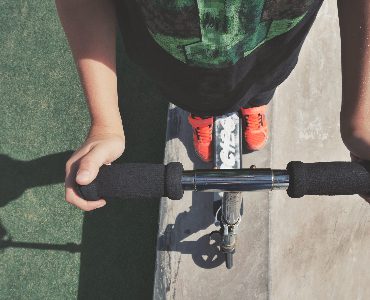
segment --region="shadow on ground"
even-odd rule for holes
[[[105,207],[85,214],[83,226],[80,277],[78,299],[152,299],[158,224],[159,199],[139,200],[133,200],[109,201]],[[124,153],[117,163],[130,162],[163,163],[166,131],[168,103],[154,82],[145,75],[142,70],[129,61],[119,42],[118,49],[119,56],[117,63],[118,73],[120,106],[126,137],[126,148]]]
[[[17,248],[81,252],[81,259],[78,294],[78,299],[152,299],[158,224],[159,199],[141,200],[133,200],[109,201],[106,207],[85,214],[84,218],[81,244],[70,243],[62,244],[54,244],[18,241],[13,240],[9,231],[0,223],[0,250],[8,248]],[[115,163],[130,162],[163,163],[166,133],[168,103],[158,87],[141,69],[128,60],[121,43],[118,43],[118,58],[117,65],[118,73],[120,106],[126,137],[126,148],[122,157]],[[20,197],[27,189],[38,186],[63,183],[65,178],[65,164],[73,153],[75,149],[68,151],[52,154],[30,161],[22,161],[13,159],[6,155],[0,155],[0,164],[4,175],[0,179],[0,207],[3,207]]]
[[[7,176],[1,176],[0,181],[0,207],[4,207],[10,202],[17,199],[19,197],[28,189],[39,186],[54,184],[64,182],[65,174],[65,164],[68,159],[72,155],[73,151],[66,151],[64,152],[47,155],[43,157],[29,161],[16,160],[4,154],[0,154],[1,172]]]
[[[42,243],[29,242],[19,241],[14,241],[11,235],[3,225],[0,219],[0,251],[9,248],[19,248],[28,249],[47,250],[66,251],[71,253],[80,252],[81,244],[71,243],[60,244]]]
[[[224,256],[220,251],[221,235],[209,232],[202,236],[197,240],[185,240],[191,235],[207,228],[215,222],[215,212],[221,203],[214,202],[214,197],[213,193],[202,193],[192,192],[192,203],[188,211],[184,211],[178,214],[174,224],[168,224],[163,234],[159,236],[157,247],[158,251],[177,252],[184,254],[191,254],[193,262],[201,268],[208,269],[216,268],[224,262]]]

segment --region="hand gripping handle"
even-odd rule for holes
[[[115,197],[124,199],[139,198],[156,198],[164,196],[174,200],[182,199],[183,191],[181,183],[183,168],[182,164],[178,162],[172,162],[166,165],[157,164],[131,163],[104,165],[100,168],[97,176],[89,185],[77,185],[82,198],[92,201],[108,197]]]
[[[370,163],[346,162],[329,162],[303,163],[299,161],[292,161],[287,165],[287,169],[289,176],[289,187],[287,191],[289,196],[293,198],[299,198],[305,195],[342,195],[365,194],[370,194]]]

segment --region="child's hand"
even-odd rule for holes
[[[85,211],[89,211],[104,206],[106,203],[104,199],[101,199],[97,201],[87,201],[80,197],[77,191],[77,186],[76,182],[81,185],[86,185],[92,182],[96,177],[99,171],[99,168],[104,164],[108,165],[112,162],[117,159],[123,154],[125,147],[125,138],[123,133],[113,133],[107,130],[91,130],[86,140],[81,147],[74,152],[66,164],[65,191],[65,197],[66,201]]]
[[[351,160],[351,161],[355,162],[364,163],[370,163],[370,139],[368,134],[364,134],[359,136],[351,135],[348,136],[342,135],[342,138],[344,143],[350,152]],[[370,203],[370,195],[360,195],[363,199]]]

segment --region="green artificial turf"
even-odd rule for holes
[[[150,299],[152,296],[159,198],[146,201],[122,201],[110,202],[106,207],[90,213],[85,213],[64,202],[64,173],[65,163],[76,148],[84,141],[89,125],[89,115],[69,48],[55,10],[54,1],[26,1],[2,0],[0,4],[0,216],[0,299]],[[124,122],[126,138],[126,151],[117,162],[162,162],[164,153],[166,118],[168,104],[156,85],[136,66],[128,60],[119,44],[118,72],[119,76],[120,106]]]

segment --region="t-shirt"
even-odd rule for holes
[[[170,98],[172,103],[188,111],[198,115],[218,115],[235,111],[260,94],[275,88],[287,78],[297,63],[299,52],[306,36],[309,31],[323,0],[116,0],[118,20],[125,48],[130,58],[145,69],[160,85]]]

